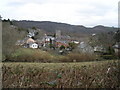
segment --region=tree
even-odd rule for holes
[[[119,30],[115,33],[114,38],[116,42],[120,42],[120,30]]]
[[[54,33],[53,37],[56,37],[56,34]]]
[[[55,44],[52,42],[54,42],[50,37],[50,42],[49,47],[55,49]]]
[[[109,46],[107,51],[108,51],[109,56],[110,55],[114,55],[115,52],[113,48]]]
[[[15,48],[15,44],[17,40],[24,39],[22,38],[26,35],[25,31],[18,31],[18,28],[14,28],[10,26],[9,22],[5,23],[3,22],[2,38],[2,54],[6,57],[10,56],[12,52],[15,52],[13,51],[17,48]]]
[[[36,30],[36,27],[32,27],[32,29]]]
[[[65,47],[66,46],[62,45],[60,46],[60,50],[65,49]]]
[[[69,45],[69,46],[71,49],[75,49],[77,46],[74,42],[70,42]]]
[[[89,42],[89,44],[93,47],[102,45],[102,46],[107,48],[107,47],[111,46],[115,43],[115,39],[113,38],[114,34],[115,33],[110,32],[108,33],[101,33],[94,35],[96,36],[91,36]]]

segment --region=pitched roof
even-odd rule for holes
[[[35,43],[36,41],[31,38],[30,38],[25,42],[28,43]]]

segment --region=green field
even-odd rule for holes
[[[107,88],[120,87],[120,83],[118,83],[119,73],[119,64],[118,60],[108,60],[106,61],[100,61],[88,62],[70,63],[38,63],[18,62],[17,63],[13,62],[9,62],[3,63],[3,87],[6,88]]]

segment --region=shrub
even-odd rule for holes
[[[65,49],[65,47],[66,46],[62,45],[60,46],[60,50]]]
[[[45,51],[43,51],[39,49],[22,48],[21,48],[18,48],[15,52],[10,55],[8,56],[10,57],[4,57],[8,60],[6,61],[22,62],[74,62],[72,61],[76,62],[91,61],[93,61],[97,59],[98,58],[95,54],[83,53],[74,53],[72,52],[66,55],[56,55],[56,54]]]
[[[70,53],[67,55],[55,55],[52,53],[45,51],[43,51],[39,49],[22,48],[17,49],[13,54],[12,52],[11,56],[7,59],[9,59],[9,61],[21,62],[26,62],[24,61],[29,62],[73,62],[73,61],[77,62],[88,61],[93,61],[97,59],[95,58],[99,58],[94,54],[80,53]]]
[[[66,56],[62,57],[62,59],[60,59],[60,61],[65,62],[70,62],[77,61],[75,62],[87,61],[91,61],[96,60],[97,56],[94,54],[90,54],[86,53],[88,54],[84,53],[71,53]]]
[[[102,55],[100,56],[104,59],[114,59],[117,58],[113,55]]]
[[[60,55],[56,57],[56,61],[63,62],[71,62],[69,58],[69,57],[61,55]]]
[[[10,61],[15,61],[22,62],[20,61],[34,62],[52,62],[53,58],[54,57],[50,54],[48,52],[37,49],[21,48],[17,50],[16,49],[15,53],[12,54],[10,59],[12,60]]]

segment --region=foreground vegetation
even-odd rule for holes
[[[118,81],[120,77],[119,74],[119,67],[120,67],[118,63],[119,63],[118,60],[110,60],[106,61],[100,61],[75,63],[26,63],[28,62],[22,63],[23,62],[19,63],[20,62],[14,63],[8,63],[10,62],[3,63],[3,87],[6,88],[116,88],[120,88],[120,84]]]

